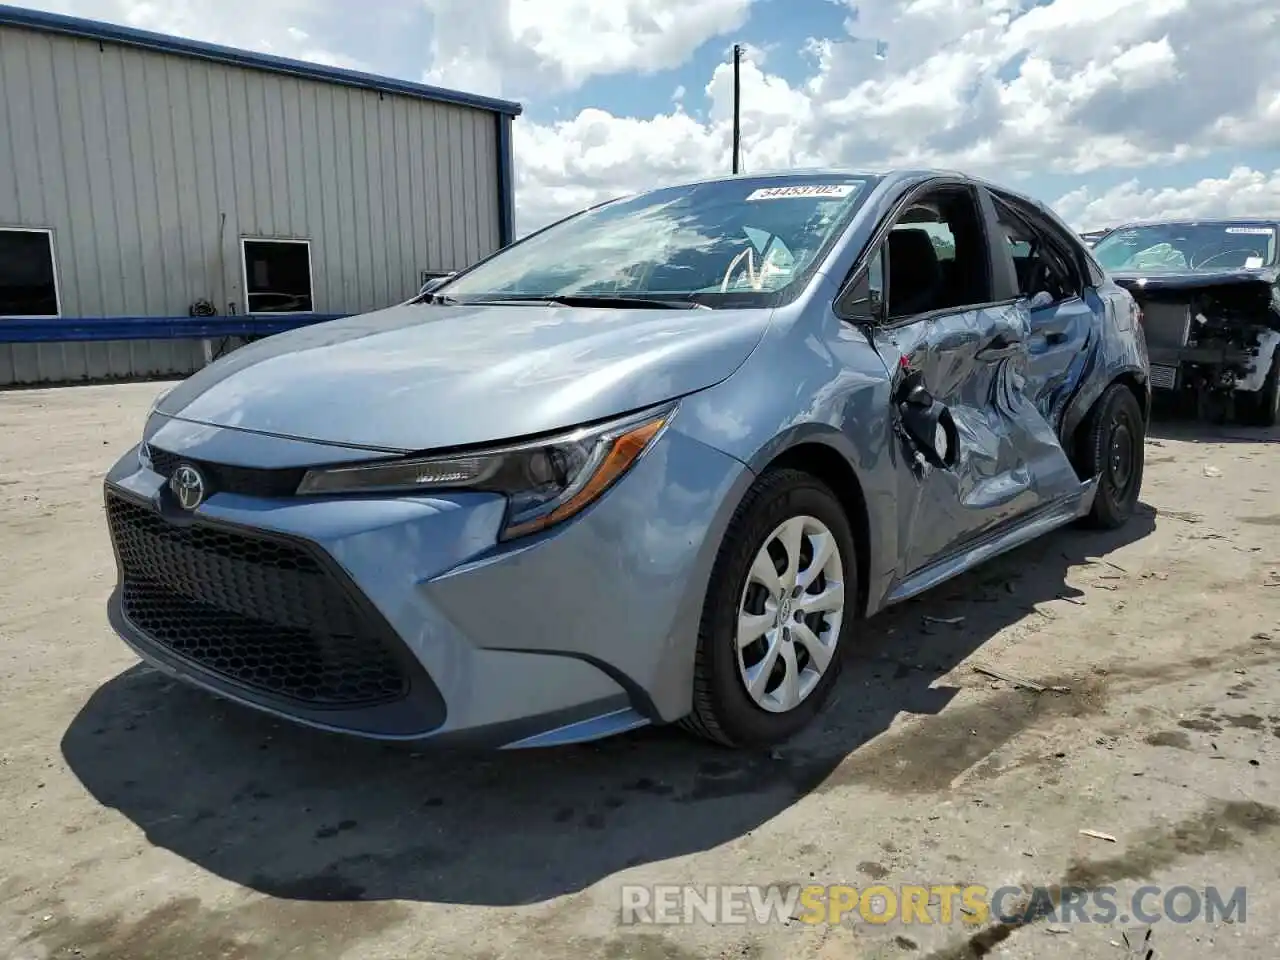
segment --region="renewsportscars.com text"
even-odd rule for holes
[[[1114,924],[1143,923],[1246,922],[1247,898],[1245,887],[1232,888],[1146,885],[1124,894],[1113,887],[998,887],[944,884],[855,887],[855,885],[685,885],[625,886],[622,890],[621,924],[766,924],[798,921],[808,924],[871,923],[983,925],[993,920],[1009,923],[1023,923],[1039,920],[1060,924],[1083,923]]]

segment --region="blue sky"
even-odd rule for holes
[[[339,0],[31,0],[38,7],[520,100],[527,110],[516,126],[518,231],[523,232],[590,202],[668,182],[728,171],[732,44],[749,49],[743,69],[743,142],[746,170],[821,164],[876,168],[903,164],[948,166],[1011,182],[1053,204],[1080,228],[1155,215],[1280,214],[1280,5],[1271,0],[611,0],[378,0],[361,4]]]
[[[579,89],[530,101],[527,110],[531,119],[546,122],[573,116],[583,109],[603,105],[620,115],[649,116],[670,110],[674,93],[679,89],[686,91],[684,100],[689,114],[705,119],[709,105],[701,92],[716,64],[731,61],[734,42],[761,52],[769,69],[798,84],[813,70],[813,58],[803,51],[810,37],[840,37],[849,10],[825,0],[790,4],[777,0],[766,0],[755,7],[745,25],[732,35],[710,38],[693,51],[683,65],[646,76],[641,84],[632,73],[594,78]]]

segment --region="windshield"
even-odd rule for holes
[[[1197,222],[1181,224],[1156,224],[1123,228],[1112,233],[1096,244],[1093,253],[1106,270],[1115,272],[1134,271],[1192,271],[1240,268],[1248,269],[1274,265],[1276,261],[1277,243],[1276,227],[1266,224],[1244,224],[1236,222]]]
[[[793,296],[846,225],[868,191],[866,178],[817,177],[743,178],[661,189],[610,203],[579,214],[507,248],[436,289],[437,297],[461,302],[579,297],[637,298],[692,301],[709,306],[770,306]]]

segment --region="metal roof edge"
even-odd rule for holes
[[[521,116],[524,108],[519,103],[349,70],[264,54],[114,24],[0,4],[0,26],[22,27],[37,31],[121,44],[243,67],[418,98],[435,102],[484,110],[511,117]]]

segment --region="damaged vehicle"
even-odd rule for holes
[[[1195,404],[1198,415],[1218,424],[1233,420],[1249,425],[1273,427],[1280,418],[1280,266],[1277,261],[1277,238],[1280,221],[1252,219],[1146,222],[1114,230],[1095,246],[1094,255],[1115,280],[1133,294],[1143,310],[1143,325],[1149,350],[1152,388]]]
[[[827,699],[865,618],[1067,523],[1114,529],[1130,519],[1141,490],[1149,400],[1147,361],[1133,297],[1110,281],[1070,229],[1038,202],[953,173],[822,171],[726,178],[674,186],[597,205],[532,234],[448,278],[412,303],[277,335],[230,353],[161,396],[147,416],[140,440],[106,476],[105,509],[119,575],[107,609],[115,630],[144,660],[184,681],[281,718],[362,737],[504,747],[539,747],[594,739],[648,724],[678,724],[723,746],[756,746],[784,741],[811,721]]]

